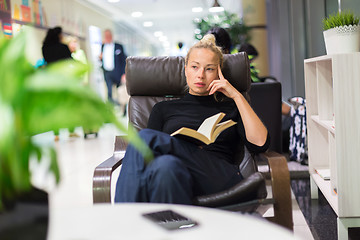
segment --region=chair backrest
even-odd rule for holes
[[[269,149],[282,154],[282,125],[281,106],[282,102],[281,91],[281,82],[271,81],[273,82],[265,82],[251,83],[251,88],[249,92],[251,104],[252,108],[268,129],[271,140],[270,144]]]
[[[127,90],[130,96],[129,105],[129,120],[134,126],[138,130],[145,128],[152,108],[159,101],[169,100],[183,96],[187,91],[184,67],[184,57],[128,57],[126,68]],[[250,74],[249,61],[245,52],[229,55],[224,55],[224,64],[222,72],[227,80],[249,100],[248,92],[250,88]]]

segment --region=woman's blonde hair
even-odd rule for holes
[[[70,44],[68,43],[75,41],[75,42],[79,42],[78,38],[75,36],[67,36],[63,38],[62,43],[68,45]]]
[[[187,65],[191,53],[193,49],[200,49],[202,48],[209,49],[213,52],[215,53],[219,60],[220,67],[224,66],[223,65],[223,58],[222,49],[216,45],[215,36],[212,34],[207,34],[198,42],[191,47],[188,52],[185,58],[185,65]]]

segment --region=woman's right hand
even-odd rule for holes
[[[222,93],[229,98],[233,99],[234,100],[240,96],[242,94],[234,87],[233,87],[223,75],[221,71],[221,68],[219,64],[218,67],[218,71],[219,79],[217,80],[213,80],[210,84],[207,90],[209,91],[209,95],[211,95],[218,91]]]

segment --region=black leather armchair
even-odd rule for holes
[[[281,83],[276,81],[269,82],[261,82],[251,83],[251,87],[249,93],[250,99],[250,103],[253,109],[264,124],[267,128],[269,132],[271,139],[269,149],[278,153],[282,153],[282,119],[281,108],[282,102]]]
[[[154,104],[160,101],[164,101],[169,100],[183,96],[187,92],[184,70],[184,59],[181,57],[129,57],[127,60],[126,72],[127,80],[127,89],[130,95],[129,108],[129,119],[135,128],[139,130],[146,127],[149,115]],[[209,207],[214,207],[231,210],[244,211],[253,211],[261,202],[269,202],[266,198],[267,195],[264,176],[257,171],[257,166],[253,156],[244,149],[239,148],[237,155],[240,170],[245,178],[242,182],[225,191],[214,194],[203,196],[199,196],[194,199],[194,205]],[[293,225],[292,216],[289,173],[286,160],[283,156],[275,152],[269,151],[260,155],[268,161],[271,175],[273,203],[274,205],[274,216],[271,220],[287,228],[292,230]],[[111,202],[110,190],[111,182],[111,174],[121,163],[122,159],[118,153],[126,149],[126,143],[118,136],[115,142],[115,150],[113,156],[101,164],[95,169],[93,183],[93,203]],[[224,62],[223,73],[226,79],[249,100],[250,78],[249,62],[246,53],[239,53],[237,54],[224,56]]]

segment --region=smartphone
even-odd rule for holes
[[[163,210],[165,211],[161,211],[143,214],[144,217],[154,222],[158,225],[168,230],[172,230],[181,229],[191,228],[198,225],[198,223],[194,221],[171,210]]]

